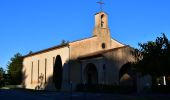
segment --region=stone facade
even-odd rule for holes
[[[95,26],[93,32],[93,36],[89,38],[84,39],[72,42],[62,45],[43,50],[32,54],[27,55],[24,57],[23,66],[23,85],[25,88],[34,89],[44,89],[53,90],[57,89],[55,87],[56,83],[54,81],[54,73],[56,73],[55,69],[53,68],[57,67],[56,62],[56,56],[60,56],[61,57],[62,67],[62,79],[61,81],[62,85],[61,89],[64,90],[69,90],[70,84],[71,82],[75,90],[76,85],[84,83],[89,84],[93,83],[98,84],[106,84],[119,85],[119,73],[122,66],[128,62],[134,61],[134,59],[131,54],[130,51],[133,49],[111,38],[110,34],[110,30],[108,26],[108,18],[107,14],[103,12],[98,12],[100,13],[95,14]]]
[[[119,85],[119,74],[120,70],[124,64],[128,63],[126,62],[131,62],[135,61],[135,60],[131,52],[133,49],[127,46],[123,46],[123,47],[116,48],[104,51],[99,52],[92,55],[88,55],[80,57],[80,58],[82,65],[82,75],[81,75],[83,79],[82,80],[83,82],[81,83],[85,83],[88,81],[85,78],[84,74],[83,72],[87,65],[87,64],[92,63],[96,66],[98,73],[98,84],[102,84],[115,85]]]
[[[29,55],[24,58],[23,65],[23,71],[22,69],[23,75],[23,85],[25,88],[34,89],[42,83],[41,88],[45,88],[47,87],[46,85],[48,84],[48,88],[50,88],[51,89],[53,85],[52,79],[53,75],[53,68],[55,61],[56,56],[59,55],[60,55],[62,59],[62,64],[64,69],[63,78],[63,83],[67,81],[68,79],[68,63],[67,63],[69,59],[69,48],[66,46],[62,46],[64,47],[55,48],[52,50],[45,52],[41,52],[37,54]],[[41,81],[39,78],[41,75],[43,78]]]

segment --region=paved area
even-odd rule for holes
[[[59,92],[61,93],[53,92],[35,92],[31,91],[15,90],[0,90],[0,100],[170,100],[170,94],[138,94],[131,94],[127,95],[123,94],[115,94],[97,93],[79,93],[77,92],[73,93]]]

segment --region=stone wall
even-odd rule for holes
[[[97,44],[98,44],[98,42],[97,37],[93,37],[91,38],[86,39],[78,41],[77,41],[70,43],[69,42],[70,48],[70,55],[71,59],[76,60],[74,59],[78,59],[76,58],[82,55],[85,55],[99,50],[99,48]]]
[[[113,39],[111,39],[111,48],[116,48],[121,47],[126,45],[122,44],[119,42]]]
[[[134,62],[135,60],[132,54],[131,53],[131,52],[133,49],[129,47],[125,46],[127,47],[121,47],[112,51],[105,53],[104,56],[107,62],[106,63],[107,77],[108,83],[112,83],[116,85],[117,84],[118,86],[119,82],[119,72],[122,66],[127,63],[130,62]]]

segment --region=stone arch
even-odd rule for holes
[[[60,55],[57,55],[56,58],[54,65],[53,72],[53,81],[55,86],[57,90],[60,90],[62,86],[62,78],[63,74],[62,69],[62,60]]]
[[[132,67],[130,62],[129,62],[125,64],[121,67],[121,68],[119,72],[119,81],[120,85],[125,86],[134,86],[135,83],[134,82],[135,78],[134,80],[134,74],[132,70]]]
[[[85,68],[84,72],[86,83],[87,84],[98,84],[98,72],[96,66],[92,63],[88,63]]]

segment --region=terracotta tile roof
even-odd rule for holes
[[[54,49],[59,48],[66,46],[69,46],[70,43],[72,43],[84,40],[89,39],[96,37],[97,36],[91,36],[93,37],[89,37],[77,40],[67,43],[60,45],[55,46],[42,50],[35,52],[31,54],[28,54],[22,57],[27,57],[31,56],[42,53],[47,52]]]
[[[89,59],[89,58],[102,57],[104,53],[106,53],[112,51],[113,51],[124,48],[129,47],[127,44],[126,46],[118,47],[119,48],[114,48],[106,50],[103,50],[92,53],[84,55],[78,57],[79,60]]]
[[[25,57],[23,58],[27,57],[42,53],[47,52],[54,49],[61,48],[65,46],[69,46],[70,43],[72,43],[84,40],[96,37],[97,36],[91,36],[93,37],[84,38],[79,40],[73,41],[69,43],[64,44],[55,46],[42,50],[29,54],[28,54],[22,57]],[[101,54],[114,50],[119,49],[125,47],[126,47],[128,46],[123,46],[123,47],[115,48],[107,50],[103,50],[92,53],[78,57],[78,59],[86,59],[90,57],[90,58],[93,57],[98,57],[103,55]]]
[[[28,54],[22,57],[25,57],[23,58],[31,56],[42,53],[47,52],[51,50],[64,47],[69,45],[70,44],[66,43],[65,44],[54,46],[53,47],[42,50],[29,54]]]

